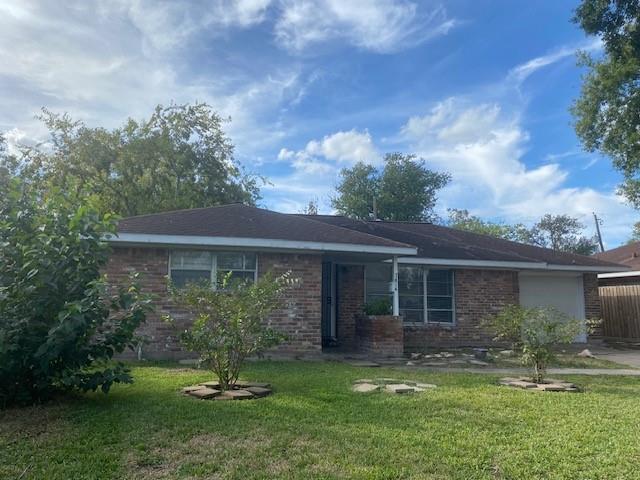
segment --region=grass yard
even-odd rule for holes
[[[0,478],[45,479],[154,478],[306,478],[423,478],[427,479],[526,478],[607,479],[640,478],[640,378],[570,376],[587,391],[579,394],[526,392],[495,385],[497,377],[486,375],[431,373],[405,370],[357,368],[337,363],[289,362],[251,362],[243,378],[271,382],[276,393],[266,399],[227,402],[201,401],[179,395],[180,387],[212,378],[205,372],[171,366],[135,367],[136,384],[115,387],[109,395],[89,394],[45,406],[0,412]],[[411,396],[394,396],[381,393],[357,394],[350,391],[352,380],[373,376],[391,376],[438,384],[438,389]]]

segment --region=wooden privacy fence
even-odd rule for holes
[[[615,286],[599,286],[599,294],[601,302],[603,323],[603,333],[605,337],[640,340],[640,285],[617,285]]]

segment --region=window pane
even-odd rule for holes
[[[366,275],[367,281],[379,281],[390,282],[392,275],[392,268],[390,265],[382,264],[377,264],[373,265],[366,265]]]
[[[245,263],[244,268],[246,270],[255,270],[256,268],[256,255],[254,254],[244,254],[244,259]]]
[[[432,295],[451,296],[452,294],[452,283],[429,282],[428,280],[427,285],[427,289],[428,295]]]
[[[423,281],[415,282],[399,282],[398,286],[400,295],[406,294],[415,295],[423,295],[424,292],[423,287]]]
[[[423,310],[400,310],[400,313],[403,317],[403,321],[406,323],[424,323]]]
[[[206,251],[194,251],[185,250],[181,251],[174,251],[171,255],[171,267],[176,269],[195,270],[211,270],[212,264],[212,260],[211,253]]]
[[[243,268],[243,255],[236,253],[221,253],[217,255],[217,263],[218,269],[235,270],[233,269],[242,270]]]
[[[418,266],[400,266],[398,271],[399,281],[402,282],[418,282],[422,283],[422,278],[423,276],[422,271],[422,267]]]
[[[374,265],[367,265],[365,269],[366,282],[365,280],[366,288],[366,295],[367,297],[375,295],[386,296],[390,296],[390,285],[392,274],[390,265],[382,264],[376,264]]]
[[[377,294],[368,294],[366,297],[366,303],[369,303],[377,301],[381,299],[386,299],[390,301],[388,302],[392,302],[392,296],[388,294],[381,295]]]
[[[185,286],[189,283],[210,282],[210,271],[198,270],[171,270],[171,279],[174,285],[180,288]]]
[[[452,276],[452,270],[428,270],[428,282],[435,282],[450,283]]]
[[[452,310],[452,297],[435,297],[429,296],[427,300],[427,304],[429,309],[433,309]]]
[[[423,309],[423,296],[400,296],[399,300],[400,308],[402,309],[406,308],[417,309]]]
[[[453,313],[454,312],[450,311],[428,310],[428,321],[436,323],[453,323]]]
[[[231,273],[230,278],[228,282],[228,286],[235,286],[241,283],[253,283],[255,278],[254,272],[244,271],[231,271]],[[221,286],[223,282],[225,277],[230,271],[218,270],[218,277],[217,282],[218,286]]]

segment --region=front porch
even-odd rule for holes
[[[398,265],[397,258],[363,258],[358,262],[353,257],[347,258],[323,258],[322,267],[322,306],[321,315],[322,349],[323,353],[356,353],[375,356],[401,356],[404,352],[404,330],[403,319],[400,313],[400,302],[398,288]],[[382,278],[376,291],[381,295],[389,298],[389,311],[371,315],[364,312],[367,301],[366,278],[365,271],[372,265],[382,265],[389,269],[389,278]]]

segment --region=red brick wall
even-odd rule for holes
[[[357,265],[338,265],[337,276],[337,300],[338,304],[337,327],[337,338],[340,346],[351,348],[356,348],[356,316],[363,312],[364,304],[364,267]]]
[[[149,313],[145,322],[136,333],[145,338],[147,343],[142,346],[143,357],[154,359],[172,359],[185,358],[190,356],[182,350],[174,328],[162,320],[162,316],[171,313],[177,319],[179,328],[185,327],[189,321],[188,316],[173,305],[167,295],[167,283],[169,250],[159,248],[133,248],[115,247],[105,270],[109,281],[114,284],[126,283],[130,272],[139,272],[139,282],[143,292],[152,294],[154,298],[154,311]],[[135,353],[128,351],[122,356],[133,357]]]
[[[404,343],[403,339],[404,333],[403,328],[402,317],[390,315],[370,316],[363,314],[358,314],[355,319],[356,343],[358,351],[369,354],[388,356],[402,355],[404,351]]]
[[[140,327],[137,334],[145,337],[148,343],[142,346],[143,358],[156,359],[179,359],[195,356],[182,350],[174,328],[162,320],[163,315],[170,314],[175,318],[180,329],[189,325],[191,319],[189,314],[177,308],[168,297],[167,284],[169,250],[158,248],[133,248],[115,247],[105,270],[110,282],[115,284],[127,282],[129,273],[134,271],[140,274],[139,282],[143,291],[155,295],[154,310],[147,317],[145,324]],[[320,315],[321,257],[317,255],[307,255],[260,253],[258,257],[258,270],[259,276],[271,270],[278,274],[291,270],[293,278],[300,278],[299,287],[291,291],[286,307],[274,313],[269,320],[270,325],[286,333],[290,338],[288,343],[278,348],[294,352],[316,352],[321,350]],[[124,357],[133,357],[136,353],[128,352]]]
[[[598,289],[599,284],[598,281],[597,274],[585,273],[583,275],[584,297],[585,313],[585,317],[587,320],[594,319],[602,319],[601,308],[601,304]],[[589,333],[590,337],[595,338],[602,337],[603,333],[603,326],[601,323],[597,328],[593,329],[596,331]]]
[[[519,303],[519,292],[517,271],[504,270],[491,270],[457,269],[454,274],[455,294],[455,323],[451,326],[428,324],[417,326],[405,326],[404,331],[405,351],[415,351],[427,347],[466,346],[486,346],[491,342],[492,334],[480,327],[482,319],[499,311],[506,305]]]
[[[596,319],[601,318],[601,307],[598,289],[598,281],[597,274],[585,273],[583,276],[584,293],[585,303],[585,315],[587,319]]]
[[[322,267],[320,255],[298,254],[260,253],[258,257],[258,275],[271,271],[277,275],[292,271],[292,277],[299,279],[299,285],[291,291],[285,308],[273,314],[269,320],[269,324],[275,328],[286,333],[290,337],[288,342],[280,346],[277,350],[295,353],[321,352],[321,295]]]

